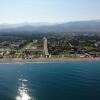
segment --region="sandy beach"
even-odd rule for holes
[[[73,62],[78,62],[76,61],[81,62],[94,61],[100,61],[100,58],[39,58],[29,59],[15,58],[2,58],[4,59],[0,59],[0,64],[4,64],[17,63],[60,63]]]

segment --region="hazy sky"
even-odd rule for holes
[[[100,19],[100,0],[0,0],[0,23],[18,23],[29,22],[33,23],[38,22],[54,22],[52,23],[59,22],[65,22],[72,21],[83,20]]]

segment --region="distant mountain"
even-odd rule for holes
[[[15,24],[1,24],[0,27],[0,32],[4,32],[17,31],[21,32],[24,31],[39,32],[100,32],[100,20],[95,20],[91,21],[79,21],[73,22],[63,23],[57,24],[43,23],[29,23]]]
[[[27,26],[37,27],[46,25],[46,26],[51,24],[49,23],[21,23],[19,24],[2,24],[0,25],[0,29],[6,29],[13,28],[17,28]]]

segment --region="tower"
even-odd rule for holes
[[[45,37],[43,38],[44,42],[44,51],[43,49],[44,55],[47,57],[45,58],[49,57],[48,46],[47,38]]]

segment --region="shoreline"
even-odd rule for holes
[[[73,62],[93,62],[100,61],[100,58],[39,58],[29,59],[15,58],[2,58],[4,59],[0,59],[0,64],[21,64],[34,63],[60,63]]]

